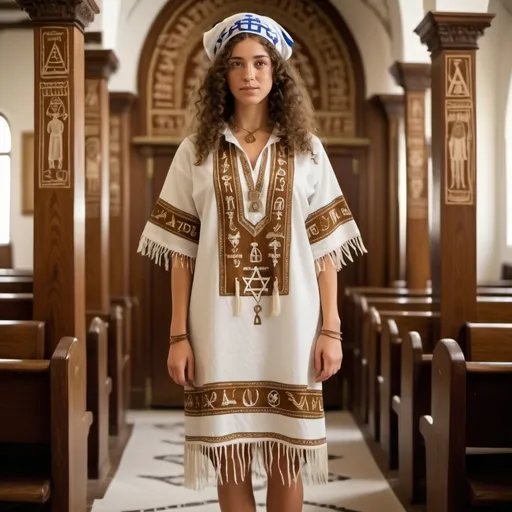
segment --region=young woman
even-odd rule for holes
[[[328,481],[328,459],[321,383],[339,371],[342,359],[341,328],[337,305],[337,271],[355,254],[366,252],[361,237],[320,140],[314,134],[314,113],[304,85],[289,61],[294,41],[274,20],[261,16],[243,13],[224,20],[204,35],[204,46],[212,64],[198,94],[197,130],[179,146],[158,200],[142,235],[139,251],[172,268],[172,318],[167,366],[172,380],[185,387],[185,486],[198,489],[215,482],[222,512],[254,512],[252,473],[268,475],[267,506],[268,512],[294,512],[302,510],[303,484],[320,484]]]

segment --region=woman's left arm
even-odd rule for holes
[[[324,257],[325,267],[320,273],[318,277],[318,281],[322,313],[322,330],[327,330],[337,332],[341,332],[341,322],[338,310],[337,296],[338,292],[337,279],[337,270],[329,257]],[[326,380],[339,371],[342,360],[342,351],[341,342],[326,335],[320,334],[317,340],[315,350],[315,360],[316,382],[321,382]]]

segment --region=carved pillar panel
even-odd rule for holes
[[[430,281],[429,242],[428,189],[428,156],[426,144],[425,109],[426,90],[430,87],[431,64],[396,62],[390,71],[399,85],[404,88],[407,177],[406,248],[406,279],[408,288],[425,289]]]
[[[416,30],[422,42],[428,46],[432,59],[432,135],[433,197],[431,248],[433,298],[440,298],[441,322],[440,337],[456,338],[465,321],[477,321],[476,294],[476,184],[476,59],[477,41],[491,24],[494,14],[439,13],[429,12]]]
[[[110,130],[108,80],[111,74],[117,69],[118,63],[114,53],[110,50],[85,50],[85,165],[86,189],[86,310],[108,315],[110,310],[110,262],[109,215],[110,189],[109,166],[109,136]]]
[[[404,96],[400,94],[378,95],[378,97],[387,116],[388,128],[388,210],[389,214],[388,233],[388,282],[391,283],[398,280],[402,280],[405,275],[405,266],[402,261],[402,253],[400,235],[400,226],[399,183],[399,136],[400,122],[403,118],[404,114]]]
[[[135,97],[132,93],[124,92],[111,92],[110,97],[110,290],[112,295],[123,296],[130,296],[130,274],[129,265],[130,259],[129,230],[130,226],[129,217],[130,177],[130,133],[131,109]]]

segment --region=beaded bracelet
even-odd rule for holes
[[[188,340],[189,336],[189,334],[187,333],[179,335],[171,336],[170,337],[170,345],[186,340]]]

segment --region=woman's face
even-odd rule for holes
[[[248,38],[237,43],[233,49],[232,54],[228,62],[228,72],[227,77],[229,87],[237,102],[246,105],[251,105],[258,104],[265,100],[271,91],[273,83],[273,69],[272,62],[265,47],[253,38]]]

